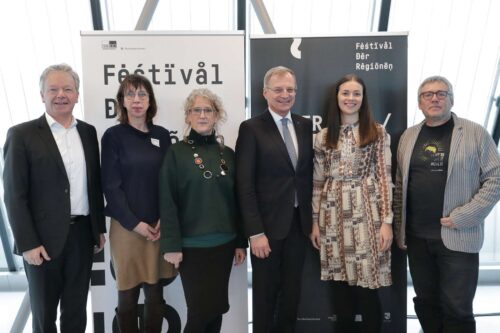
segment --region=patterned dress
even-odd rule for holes
[[[382,134],[378,140],[362,148],[358,147],[359,135],[359,126],[355,124],[341,126],[337,149],[326,148],[326,129],[321,130],[316,136],[314,147],[313,206],[313,223],[319,223],[320,239],[321,280],[330,280],[345,281],[350,285],[373,289],[392,284],[390,269],[391,251],[379,252],[381,223],[392,223],[392,191],[390,138],[381,125],[377,125]]]

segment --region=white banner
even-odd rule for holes
[[[201,33],[185,34],[175,34],[148,32],[84,32],[82,36],[83,97],[85,121],[95,126],[100,137],[107,128],[117,123],[114,107],[114,100],[120,83],[127,74],[134,73],[144,75],[152,82],[158,105],[158,113],[153,122],[170,130],[173,143],[182,139],[186,128],[184,120],[183,102],[192,89],[205,87],[210,89],[221,97],[228,114],[228,120],[220,129],[225,138],[226,145],[234,148],[239,125],[245,118],[245,88],[244,37],[243,33],[205,34]],[[113,332],[112,325],[115,314],[114,310],[117,304],[117,293],[110,263],[109,242],[102,254],[97,257],[93,267],[91,293],[94,324],[94,332]],[[248,325],[246,264],[233,268],[230,281],[229,294],[230,312],[224,315],[222,332],[247,332]],[[165,320],[162,331],[176,333],[181,331],[176,312],[183,327],[186,319],[186,306],[179,276],[171,283],[164,288],[165,301],[170,306],[169,321]],[[143,301],[142,292],[139,304]]]

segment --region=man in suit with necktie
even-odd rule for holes
[[[259,333],[276,332],[294,332],[301,287],[301,279],[307,238],[311,231],[312,165],[313,160],[312,141],[312,124],[310,120],[291,113],[291,109],[295,101],[297,86],[294,72],[286,67],[279,66],[270,69],[265,75],[264,80],[263,94],[268,104],[268,110],[262,114],[243,122],[240,126],[236,147],[236,168],[237,192],[243,219],[245,233],[250,240],[251,251],[253,294],[253,332]]]
[[[60,332],[85,332],[86,322],[86,307],[93,255],[104,247],[105,220],[103,213],[103,197],[101,189],[98,140],[94,127],[73,117],[73,109],[78,100],[79,76],[67,64],[49,66],[40,76],[40,93],[46,111],[40,118],[17,125],[9,129],[4,148],[5,167],[3,177],[5,190],[4,199],[15,242],[15,253],[23,256],[25,270],[28,281],[32,316],[33,332],[48,333],[57,332],[56,324],[57,308],[60,303]]]

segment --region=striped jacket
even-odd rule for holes
[[[472,253],[478,253],[483,245],[484,237],[484,220],[493,208],[500,198],[500,157],[496,146],[492,138],[484,128],[474,122],[458,117],[452,112],[454,123],[449,153],[447,178],[444,195],[443,217],[451,217],[457,228],[441,227],[441,235],[444,245],[451,250]],[[404,248],[406,244],[405,234],[407,189],[408,183],[410,162],[416,140],[424,123],[423,122],[406,130],[401,137],[398,147],[397,156],[397,168],[394,201],[394,212],[395,236],[399,246]]]

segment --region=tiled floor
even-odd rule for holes
[[[0,314],[0,332],[10,332],[11,327],[23,299],[24,293],[18,292],[2,292],[0,295]],[[499,286],[483,286],[478,288],[474,304],[474,309],[476,314],[494,313],[500,313],[500,288]],[[500,325],[500,316],[480,316],[476,318],[477,324],[477,333],[484,333],[497,332]],[[419,333],[420,329],[417,319],[408,319],[408,326],[407,333]],[[408,288],[408,315],[414,315],[412,299],[414,295],[412,287]],[[29,319],[23,332],[11,332],[14,333],[31,333],[31,319]],[[92,333],[92,316],[89,316],[89,322],[87,326],[87,332]],[[249,306],[249,315],[251,319],[251,306]],[[87,308],[90,310],[90,301]],[[251,294],[249,291],[249,301]]]

